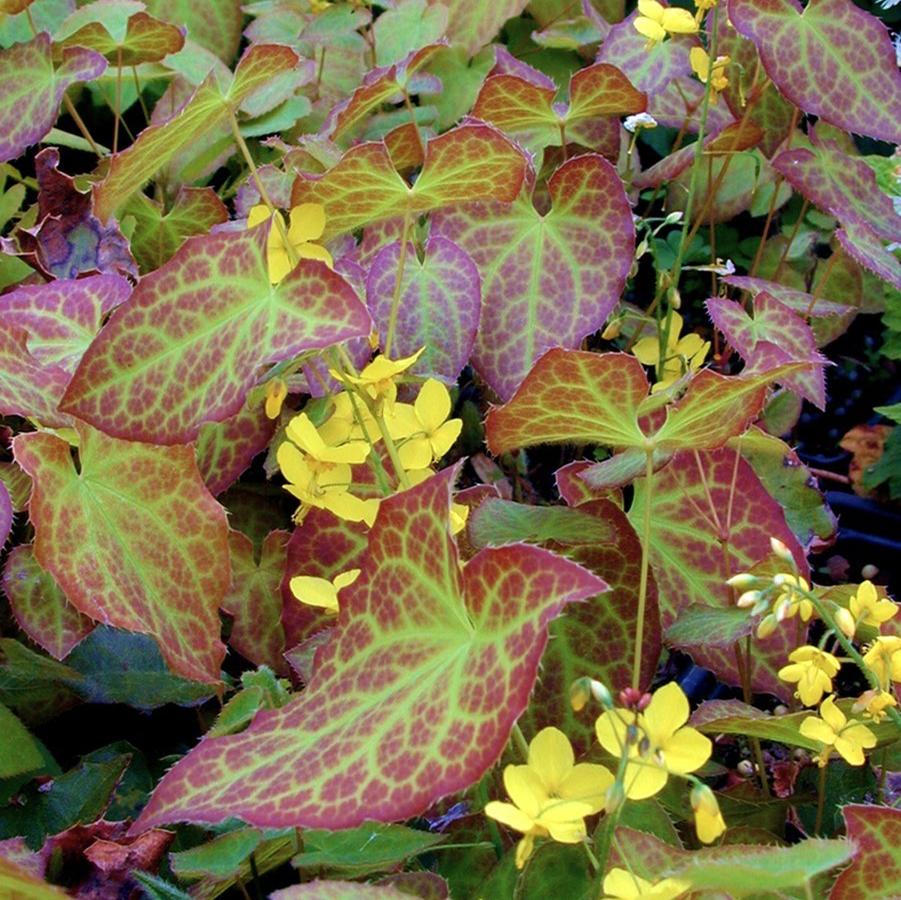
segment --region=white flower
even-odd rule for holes
[[[649,113],[640,113],[635,115],[629,116],[624,120],[624,127],[628,132],[633,133],[640,128],[653,128],[657,126],[657,122]]]

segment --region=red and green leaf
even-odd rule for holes
[[[351,147],[333,168],[320,177],[303,177],[296,182],[292,194],[292,205],[316,201],[324,206],[326,218],[324,240],[387,219],[422,214],[445,206],[482,200],[513,201],[518,194],[525,178],[526,162],[522,152],[502,133],[485,124],[473,123],[459,126],[428,142],[422,170],[413,187],[409,186],[395,169],[384,142],[367,142]]]
[[[191,39],[212,52],[227,63],[231,63],[237,52],[240,42],[243,23],[242,0],[217,0],[214,13],[212,9],[195,3],[194,0],[144,0],[147,11],[156,17],[186,28]]]
[[[740,33],[754,41],[767,74],[784,96],[806,113],[815,115],[845,130],[893,142],[901,141],[901,79],[888,30],[878,19],[859,8],[850,0],[811,0],[803,9],[797,0],[729,0],[729,18]]]
[[[242,533],[232,530],[229,535],[232,583],[221,604],[223,609],[234,617],[229,642],[231,647],[256,665],[267,665],[280,674],[287,674],[287,666],[283,657],[285,649],[285,635],[281,620],[282,606],[280,587],[285,570],[288,533],[283,531],[273,531],[265,538],[257,560],[252,541]]]
[[[469,254],[450,239],[434,234],[425,243],[421,262],[412,244],[408,249],[404,267],[392,354],[396,357],[408,356],[425,346],[425,351],[411,370],[415,374],[436,378],[448,384],[453,384],[468,361],[479,328],[481,305],[480,273]],[[370,265],[366,285],[367,303],[376,329],[383,338],[387,333],[397,280],[400,243],[395,241],[377,253]]]
[[[858,263],[901,291],[901,264],[896,256],[885,247],[881,238],[866,225],[860,222],[848,221],[835,234],[839,243],[846,253]]]
[[[306,691],[285,707],[260,714],[244,733],[204,741],[165,776],[135,826],[137,831],[163,821],[218,822],[233,816],[264,826],[353,827],[368,819],[391,821],[419,814],[440,797],[472,784],[500,755],[515,720],[526,707],[547,638],[547,624],[569,602],[587,599],[603,587],[601,581],[580,567],[543,550],[523,545],[478,553],[462,570],[447,527],[454,469],[384,501],[371,532],[360,578],[342,593],[341,611],[332,637],[319,651],[314,675]]]
[[[106,68],[106,61],[101,55],[80,46],[66,49],[59,65],[53,66],[50,35],[41,32],[32,40],[0,51],[0,163],[15,159],[29,147],[44,138],[56,121],[65,92],[73,84],[92,80],[100,76]]]
[[[74,372],[82,356],[99,331],[105,317],[131,295],[131,286],[125,278],[117,275],[95,275],[75,280],[61,279],[42,284],[24,285],[0,296],[0,320],[27,333],[26,345],[29,352],[39,364],[58,367],[70,374]]]
[[[68,443],[47,433],[20,434],[14,441],[14,457],[35,482],[28,510],[35,530],[34,554],[38,563],[52,575],[74,607],[94,620],[154,636],[172,670],[186,677],[205,682],[217,682],[224,648],[219,639],[218,607],[229,585],[228,528],[225,513],[203,486],[190,447],[161,447],[117,440],[77,422],[79,441],[77,466]]]
[[[448,25],[446,35],[451,43],[461,45],[467,52],[468,56],[472,57],[496,35],[507,20],[521,14],[528,4],[528,0],[497,0],[491,3],[474,5],[468,0],[441,0],[441,4],[448,9]],[[439,0],[429,0],[430,5],[436,4]]]
[[[70,604],[52,576],[40,566],[35,558],[33,544],[16,546],[8,555],[2,574],[2,586],[19,627],[38,645],[56,659],[61,660],[94,629],[94,622]]]
[[[771,554],[769,537],[779,538],[791,549],[802,574],[806,572],[805,554],[786,524],[784,514],[778,503],[769,495],[748,464],[731,449],[711,451],[683,451],[654,476],[650,492],[650,557],[660,593],[660,615],[665,630],[675,621],[681,611],[696,604],[726,609],[733,608],[736,597],[724,581],[733,575],[746,571]],[[764,641],[756,642],[751,678],[753,689],[789,698],[791,691],[775,675],[795,645],[793,629],[780,629]],[[694,650],[695,661],[731,684],[738,678],[734,652],[706,644]],[[649,491],[645,479],[636,482],[629,517],[636,529],[642,530]]]
[[[129,302],[117,310],[85,355],[66,393],[64,408],[113,436],[156,443],[178,443],[194,439],[205,422],[223,421],[239,411],[261,365],[295,357],[305,350],[319,349],[369,332],[370,318],[353,288],[339,275],[319,261],[304,260],[277,286],[270,285],[266,261],[266,227],[190,238],[168,264],[141,280]]]
[[[473,257],[482,278],[482,314],[472,359],[473,365],[502,399],[509,399],[541,355],[554,346],[576,347],[589,334],[601,328],[620,297],[631,266],[635,236],[631,209],[616,171],[601,155],[589,154],[565,162],[548,181],[552,209],[544,214],[536,209],[530,192],[524,191],[514,204],[472,204],[437,214],[433,222],[434,231],[453,240]]]
[[[134,192],[186,147],[201,140],[220,123],[227,122],[231,110],[236,108],[279,75],[296,67],[299,61],[297,54],[285,45],[254,45],[247,50],[238,65],[230,88],[224,94],[219,87],[214,72],[207,77],[180,112],[162,124],[153,125],[143,130],[134,143],[124,152],[114,155],[104,178],[94,188],[95,213],[103,221],[108,220]]]
[[[850,804],[842,807],[842,814],[845,821],[847,836],[855,848],[854,855],[849,866],[841,872],[829,895],[830,900],[873,900],[890,896],[901,883],[901,861],[897,850],[901,842],[901,811],[888,807]]]

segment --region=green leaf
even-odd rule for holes
[[[890,419],[896,423],[901,425],[901,403],[896,403],[889,406],[882,406],[874,407],[874,411]]]
[[[219,836],[210,841],[190,849],[171,853],[170,862],[173,873],[181,879],[191,881],[203,878],[223,880],[232,876],[240,871],[241,866],[264,840],[264,833],[260,829],[242,828]]]
[[[271,285],[266,266],[267,224],[248,231],[215,234],[189,239],[168,263],[140,281],[129,302],[119,309],[88,350],[67,389],[62,406],[112,436],[155,444],[183,443],[196,438],[204,422],[225,420],[241,410],[248,391],[257,382],[260,365],[292,358],[307,350],[319,349],[370,332],[370,317],[351,285],[319,260],[303,260],[279,285]]]
[[[358,580],[342,592],[340,612],[332,636],[317,653],[313,676],[305,691],[285,707],[262,714],[243,733],[203,741],[165,776],[135,826],[137,831],[162,821],[217,822],[234,815],[256,826],[354,827],[368,820],[392,821],[419,814],[441,797],[472,784],[497,759],[532,690],[549,622],[567,602],[589,598],[603,587],[599,579],[574,564],[539,549],[522,545],[480,552],[462,568],[447,526],[454,469],[447,469],[418,486],[382,501]]]
[[[238,50],[243,25],[242,0],[217,0],[215,9],[197,5],[193,0],[143,0],[148,12],[159,18],[186,28],[189,38],[214,53],[225,62],[230,64]]]
[[[0,702],[0,731],[3,735],[3,746],[0,752],[0,778],[8,778],[38,769],[43,766],[44,758],[39,746],[27,729],[15,715],[4,705]]]
[[[444,835],[414,829],[399,825],[368,824],[362,827],[340,831],[308,830],[303,833],[304,851],[292,859],[292,865],[301,870],[334,870],[334,874],[355,877],[393,869],[411,857],[415,857],[429,848],[444,841]]]
[[[448,18],[447,9],[441,5],[427,5],[426,0],[406,0],[386,10],[376,20],[373,27],[377,66],[385,66],[397,62],[411,52],[438,41],[444,35]]]
[[[162,124],[147,126],[127,150],[114,156],[103,180],[94,186],[94,213],[104,222],[117,211],[128,198],[184,148],[203,139],[204,135],[223,122],[227,122],[231,109],[236,109],[256,91],[264,87],[278,75],[294,68],[300,59],[288,46],[256,44],[250,47],[239,62],[231,85],[225,93],[220,90],[214,73],[210,74],[179,113]]]
[[[732,608],[717,609],[706,605],[691,605],[681,610],[671,625],[666,629],[665,640],[669,646],[691,653],[695,649],[708,645],[720,648],[731,649],[736,642],[753,632],[754,621],[746,609]]]
[[[219,639],[218,606],[229,585],[228,528],[225,513],[203,486],[190,447],[162,447],[117,440],[78,422],[79,461],[77,466],[68,443],[48,433],[20,434],[14,441],[15,460],[35,481],[29,507],[35,531],[34,551],[37,562],[54,577],[71,604],[87,616],[123,628],[153,635],[169,665],[179,674],[200,681],[217,683],[224,648]]]
[[[465,49],[470,57],[474,55],[495,36],[506,21],[520,14],[528,4],[528,0],[495,0],[495,2],[473,6],[469,0],[442,0],[442,4],[447,7],[449,16],[446,36],[452,44],[459,44]]]
[[[46,883],[42,880],[37,878],[28,870],[7,859],[0,858],[0,893],[8,897],[18,900],[61,900],[69,896],[60,889]]]

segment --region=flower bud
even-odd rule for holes
[[[736,603],[739,608],[746,608],[753,607],[763,596],[763,592],[759,590],[749,590],[740,595]]]
[[[761,579],[750,573],[739,573],[726,580],[726,584],[729,586],[739,590],[746,591],[754,587],[760,583]]]
[[[610,341],[613,340],[620,335],[622,326],[622,319],[617,318],[608,323],[601,335],[602,339]]]
[[[794,569],[795,565],[794,555],[793,555],[785,543],[774,537],[770,537],[770,545],[774,554],[781,559],[790,564]]]
[[[763,640],[775,631],[779,623],[779,621],[774,614],[769,614],[762,619],[757,628],[756,635],[758,639]]]
[[[753,777],[755,770],[754,764],[750,760],[744,759],[737,764],[736,770],[739,775],[744,778],[749,778]]]
[[[586,677],[582,677],[573,682],[570,687],[570,703],[573,710],[579,712],[584,709],[591,697],[590,680]]]
[[[608,688],[601,682],[591,678],[590,683],[590,689],[592,697],[606,709],[612,709],[614,706],[614,700]]]
[[[856,630],[856,625],[854,617],[847,608],[839,607],[835,612],[834,617],[837,625],[844,635],[848,638],[853,638]]]

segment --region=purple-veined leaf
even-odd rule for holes
[[[901,139],[901,79],[888,30],[878,19],[862,10],[850,0],[811,0],[803,10],[798,0],[730,0],[728,14],[738,31],[756,43],[766,73],[785,97],[805,112],[816,115],[843,129],[896,143]]]
[[[50,573],[43,569],[35,558],[33,544],[16,546],[8,555],[2,574],[2,586],[19,627],[38,645],[56,659],[61,660],[94,629],[94,622],[70,604]]]
[[[426,350],[411,370],[416,374],[435,378],[452,385],[468,360],[478,331],[481,307],[480,273],[468,253],[448,238],[433,234],[425,243],[423,260],[419,260],[413,246],[409,246],[405,261],[392,354],[395,358],[411,355],[424,346]],[[372,261],[366,284],[367,302],[376,328],[383,340],[387,332],[396,284],[400,243],[396,242],[383,248]]]
[[[227,515],[202,484],[191,447],[163,447],[117,440],[78,422],[75,426],[79,436],[77,467],[69,443],[47,433],[20,434],[12,444],[16,460],[34,481],[28,512],[35,531],[34,555],[38,563],[52,575],[74,607],[97,621],[154,636],[169,666],[177,673],[202,682],[217,682],[224,648],[219,639],[218,608],[230,582]]]
[[[470,57],[474,56],[482,47],[489,43],[507,20],[520,14],[528,4],[528,0],[495,0],[491,3],[474,5],[468,0],[440,0],[442,5],[448,9],[448,25],[446,34],[451,43],[462,45]],[[430,5],[437,4],[438,0],[429,0]]]
[[[270,284],[266,261],[266,226],[247,231],[215,234],[190,238],[166,265],[140,281],[129,302],[117,310],[85,355],[66,393],[64,408],[113,436],[156,443],[178,443],[194,440],[204,422],[225,420],[239,411],[261,365],[295,357],[305,350],[321,349],[346,339],[368,334],[371,319],[350,284],[320,261],[304,260],[278,285]]]
[[[589,154],[567,161],[548,182],[552,207],[545,215],[537,210],[527,190],[512,204],[470,204],[438,213],[433,219],[433,231],[458,243],[475,260],[482,278],[482,315],[472,359],[475,367],[502,399],[509,399],[539,357],[553,346],[577,347],[584,337],[601,328],[620,296],[633,260],[634,234],[631,209],[615,169],[599,155]]]
[[[366,820],[393,821],[421,813],[439,798],[474,783],[500,755],[514,722],[527,705],[547,637],[547,624],[569,602],[587,599],[603,587],[603,582],[583,569],[544,550],[523,545],[480,552],[462,568],[447,526],[455,468],[446,470],[418,486],[383,501],[369,538],[360,578],[344,591],[333,636],[318,652],[314,675],[306,691],[283,708],[262,712],[244,733],[204,740],[163,778],[133,829],[138,832],[164,821],[218,822],[233,816],[259,826],[354,827]]]
[[[53,66],[50,35],[41,32],[32,40],[0,51],[0,163],[14,159],[45,136],[55,124],[64,94],[71,85],[99,77],[106,68],[106,60],[99,54],[81,47],[74,47],[66,50],[59,66]]]
[[[117,275],[95,275],[80,279],[62,279],[43,284],[21,286],[10,292],[0,296],[0,320],[27,333],[27,349],[37,362],[44,365],[57,366],[70,374],[74,372],[82,356],[99,331],[104,317],[129,297],[132,287],[125,278]]]
[[[14,513],[11,496],[5,482],[0,481],[0,548],[5,547],[7,540],[12,529],[14,518]]]

